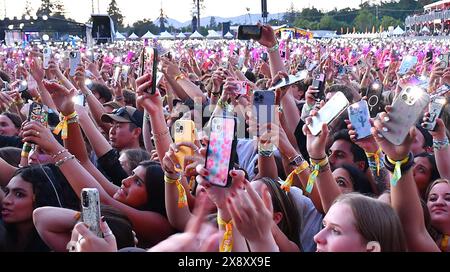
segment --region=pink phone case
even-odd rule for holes
[[[206,164],[206,169],[208,169],[210,173],[207,179],[213,185],[221,187],[227,187],[231,185],[231,180],[228,175],[231,165],[235,131],[236,122],[234,118],[220,117],[214,117],[212,121],[210,139],[207,153]]]

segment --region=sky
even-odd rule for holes
[[[183,22],[191,20],[191,13],[193,0],[117,0],[118,5],[125,17],[125,23],[127,24],[144,19],[148,19],[155,20],[160,15],[161,2],[166,15],[171,18]],[[250,8],[250,13],[261,13],[261,0],[204,0],[204,9],[201,16],[210,16],[231,17],[243,15],[247,13],[246,8]],[[268,0],[268,7],[269,13],[274,13],[285,12],[293,2],[295,9],[300,9],[313,6],[319,9],[326,11],[330,10],[336,7],[339,9],[347,7],[355,8],[359,6],[362,0],[337,0],[333,1],[327,0]],[[89,18],[92,11],[92,0],[61,0],[67,11],[66,15],[80,22],[86,22]],[[25,8],[26,0],[0,0],[0,17],[4,18],[5,10],[8,17],[21,16]],[[100,8],[100,13],[105,14],[111,0],[93,0],[95,7],[95,13],[97,13],[99,3]],[[35,12],[42,2],[39,0],[29,0]]]

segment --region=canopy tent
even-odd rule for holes
[[[205,37],[202,35],[197,31],[196,31],[188,38],[193,39],[202,39]]]
[[[159,39],[174,39],[175,37],[173,35],[166,31],[163,32],[159,35]]]
[[[182,32],[180,33],[175,37],[181,39],[185,39],[187,36],[183,33]]]
[[[406,32],[399,26],[397,26],[392,33],[394,35],[402,35]]]
[[[126,38],[124,35],[119,32],[116,32],[115,37],[116,40],[125,40]]]
[[[229,32],[225,34],[224,38],[229,39],[233,39],[234,37],[234,35]]]
[[[221,35],[214,30],[209,30],[208,33],[207,38],[210,39],[221,39],[222,37]]]
[[[428,32],[429,34],[430,30],[427,26],[424,26],[420,31],[421,33]]]
[[[149,31],[148,31],[140,38],[143,39],[152,39],[157,37]]]
[[[138,37],[134,32],[128,37],[128,39],[135,40],[139,39],[139,35]]]

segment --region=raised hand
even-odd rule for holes
[[[73,89],[69,90],[63,86],[55,82],[43,81],[44,86],[50,94],[54,103],[59,111],[65,116],[69,116],[71,114],[75,111],[74,105],[73,98],[76,94],[77,90]]]
[[[33,122],[28,122],[23,125],[22,132],[23,142],[33,143],[37,145],[48,154],[57,154],[63,148],[59,143],[54,137],[50,130],[38,122],[32,121]]]
[[[145,74],[145,75],[137,79],[137,103],[138,107],[141,107],[145,109],[150,113],[154,113],[163,109],[163,105],[159,91],[157,89],[156,94],[152,95],[147,91],[149,91],[153,83],[151,82],[152,78],[151,74]]]

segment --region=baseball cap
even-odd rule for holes
[[[121,123],[132,123],[136,125],[137,126],[142,128],[144,115],[140,110],[139,112],[136,108],[128,106],[127,106],[117,109],[116,109],[110,114],[104,114],[101,119],[103,122],[107,123],[111,123],[114,121]]]

